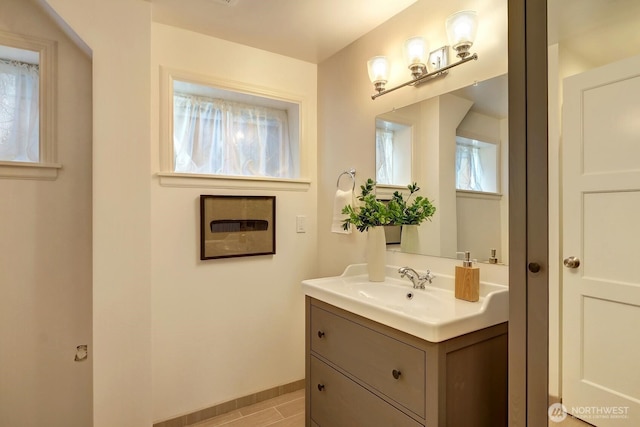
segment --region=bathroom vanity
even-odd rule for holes
[[[306,425],[314,427],[435,426],[467,427],[476,426],[498,427],[507,425],[507,331],[506,313],[494,305],[508,289],[485,287],[479,302],[444,301],[454,297],[448,287],[423,290],[416,290],[393,276],[393,268],[389,268],[390,277],[384,282],[369,282],[358,267],[350,266],[342,276],[304,281],[303,286],[306,296]],[[468,320],[468,308],[481,312],[492,309],[502,314],[491,317],[489,324],[465,333],[449,332],[442,335],[434,334],[457,319],[442,320],[450,310],[453,317],[458,310]],[[384,301],[388,306],[383,308],[387,316],[405,317],[405,324],[400,323],[393,327],[370,310],[372,305],[378,310]],[[406,332],[408,317],[417,317],[422,325],[421,333],[432,340]],[[446,307],[437,318],[419,317],[419,313],[429,308],[430,303]],[[337,287],[331,291],[334,295],[325,294],[331,287],[328,282],[333,282]],[[405,302],[393,300],[393,294],[400,294]],[[421,297],[422,293],[433,297],[432,301]]]

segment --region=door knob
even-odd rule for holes
[[[573,269],[578,268],[580,265],[580,261],[579,257],[571,256],[564,259],[563,263],[565,267]]]
[[[535,262],[532,262],[528,264],[528,270],[532,273],[536,273],[540,272],[541,268],[540,264]]]

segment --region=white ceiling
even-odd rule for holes
[[[566,47],[575,53],[596,65],[607,63],[636,54],[640,51],[640,1],[636,0],[548,0],[548,23],[549,45],[560,42]]]
[[[321,62],[417,1],[418,0],[150,0],[152,4],[153,21],[182,28],[314,63]]]
[[[500,119],[505,119],[508,115],[508,78],[506,74],[480,82],[476,82],[475,84],[450,92],[455,95],[475,102],[471,108],[475,112]]]
[[[152,5],[153,21],[182,28],[314,63],[320,63],[418,0],[149,0]],[[567,48],[595,63],[606,63],[638,51],[640,46],[640,0],[548,0],[549,30],[549,44],[563,42]]]

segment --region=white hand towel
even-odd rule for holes
[[[345,191],[338,189],[336,192],[334,202],[333,219],[332,221],[331,232],[345,234],[352,234],[352,227],[349,227],[348,230],[344,230],[343,225],[343,221],[349,216],[342,213],[342,209],[347,205],[353,206],[353,190]]]

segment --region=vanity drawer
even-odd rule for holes
[[[425,418],[426,355],[424,350],[412,346],[379,332],[311,304],[310,327],[311,350],[398,403],[422,418]]]
[[[312,424],[321,427],[369,427],[373,426],[414,427],[421,427],[422,425],[337,371],[312,355],[310,359],[311,369],[311,401],[310,408]]]

